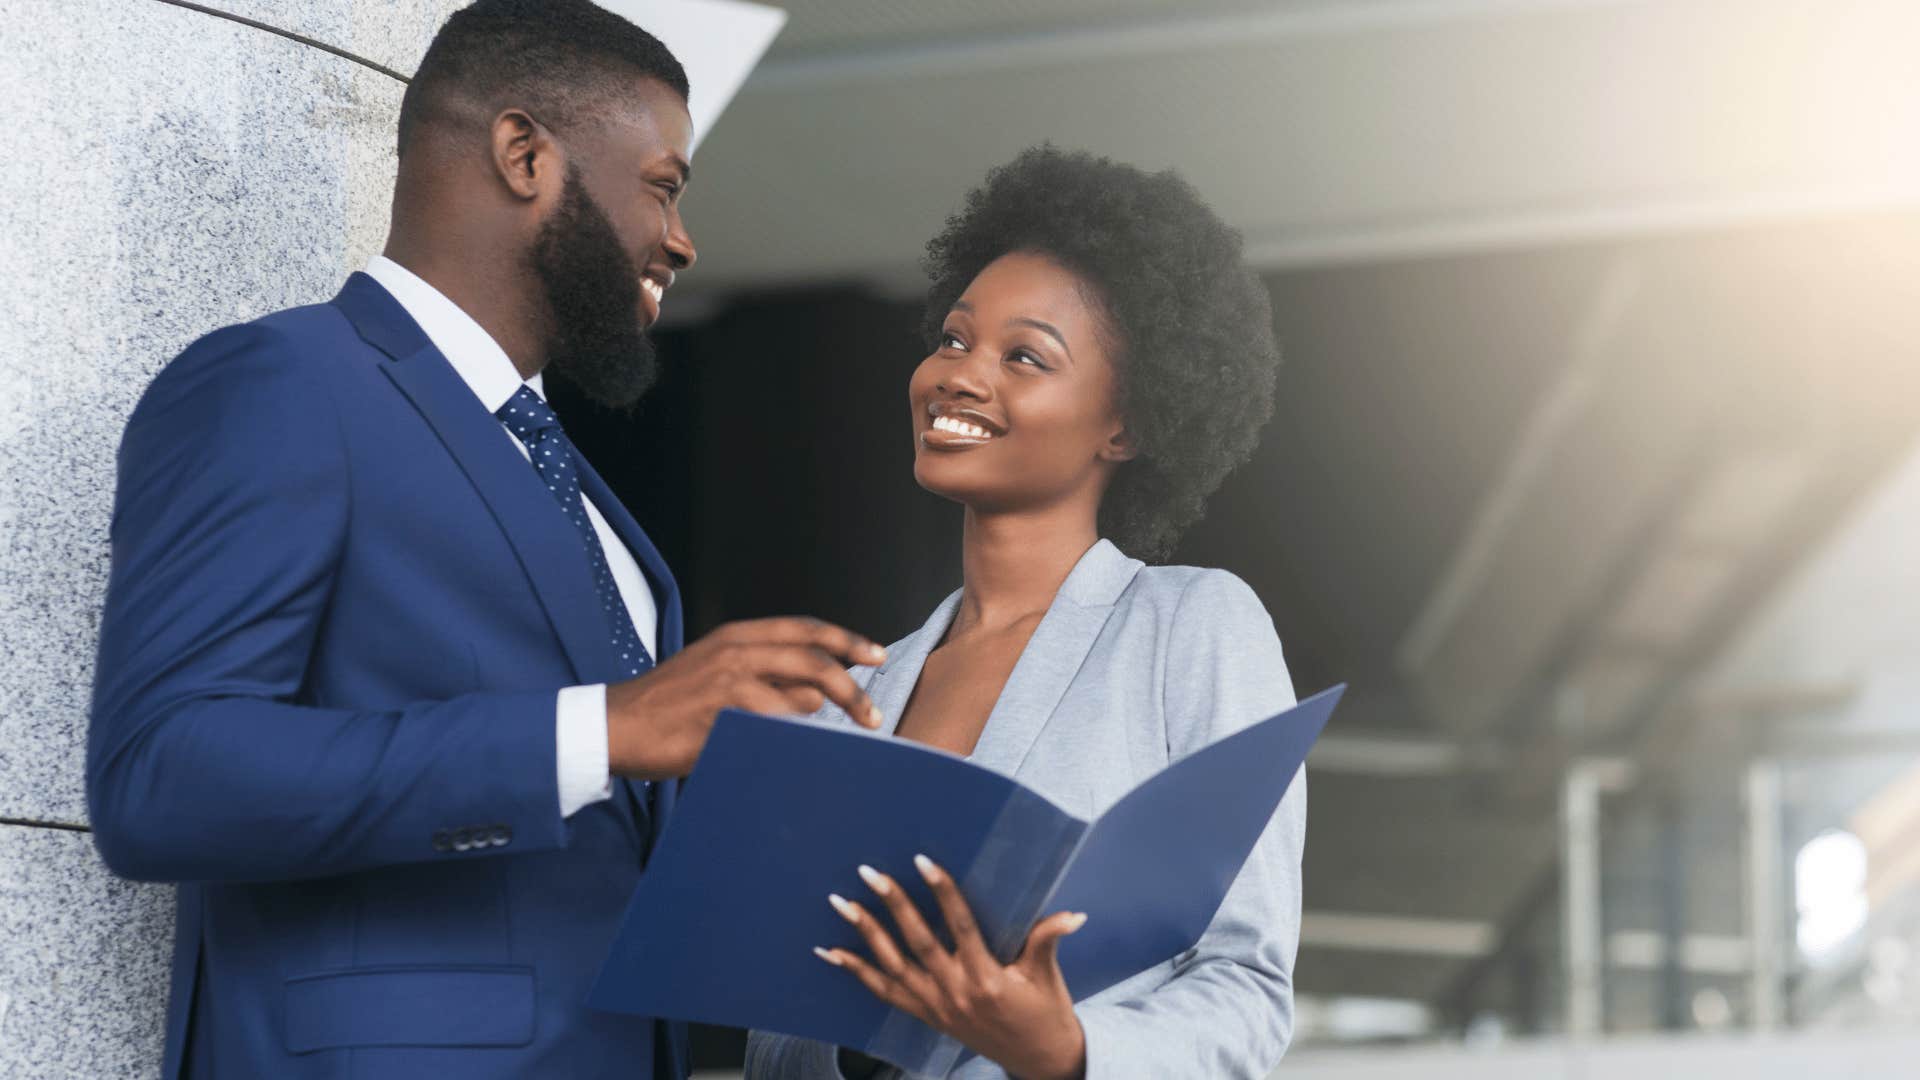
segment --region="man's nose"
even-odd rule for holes
[[[667,232],[662,244],[672,268],[677,273],[691,268],[697,260],[697,253],[690,234],[676,207],[669,218]]]

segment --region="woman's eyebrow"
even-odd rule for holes
[[[1010,324],[1023,325],[1036,329],[1054,338],[1071,360],[1071,350],[1060,330],[1051,324],[1035,318],[1020,316],[1009,319]]]

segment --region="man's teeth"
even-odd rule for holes
[[[656,306],[662,303],[664,295],[664,289],[660,284],[649,278],[642,278],[641,286],[653,300]]]
[[[970,424],[951,417],[942,416],[934,419],[931,426],[936,430],[976,438],[991,438],[991,434],[985,429],[976,425]]]

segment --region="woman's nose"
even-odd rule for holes
[[[943,372],[937,386],[942,393],[967,396],[979,400],[989,400],[992,396],[992,383],[988,372],[991,368],[980,359],[984,354],[977,350],[957,359]]]

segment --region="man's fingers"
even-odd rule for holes
[[[803,685],[790,685],[779,688],[780,692],[786,699],[789,711],[796,715],[809,715],[821,709],[827,700],[824,694],[815,687]]]
[[[737,654],[740,663],[752,674],[784,684],[804,684],[813,686],[856,721],[870,728],[878,728],[882,717],[867,695],[830,654],[816,647],[760,644],[739,646]]]
[[[779,716],[791,712],[792,702],[787,694],[766,683],[757,681],[746,681],[737,686],[733,695],[733,706],[765,715]]]
[[[850,665],[876,666],[885,660],[885,649],[867,638],[832,624],[806,617],[776,617],[728,624],[715,631],[712,637],[728,644],[760,644],[809,646],[820,649]]]

